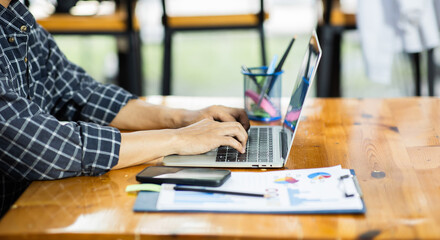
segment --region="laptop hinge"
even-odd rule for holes
[[[283,130],[280,133],[280,150],[282,159],[285,160],[287,157],[288,149],[287,142],[287,135],[283,128]]]

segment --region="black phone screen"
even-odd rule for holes
[[[200,168],[169,167],[156,166],[152,166],[146,168],[142,171],[136,176],[136,180],[143,183],[155,183],[159,184],[164,183],[171,183],[185,185],[210,186],[220,186],[230,177],[231,171],[222,169]]]

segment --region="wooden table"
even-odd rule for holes
[[[134,176],[146,166],[141,166],[113,171],[99,177],[80,177],[54,181],[34,182],[26,191],[0,222],[0,239],[162,239],[188,238],[245,239],[342,238],[347,239],[394,238],[405,239],[421,238],[440,239],[440,100],[436,98],[403,98],[399,99],[310,99],[307,103],[303,121],[300,125],[294,144],[294,150],[290,156],[287,168],[312,168],[339,165],[355,169],[364,195],[367,211],[365,215],[282,215],[191,213],[134,213],[132,209],[135,197],[124,192],[126,185],[136,183]],[[197,107],[215,102],[236,106],[242,105],[241,99],[159,97],[148,100],[167,105]]]

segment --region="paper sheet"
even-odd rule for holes
[[[350,170],[337,166],[328,168],[293,170],[272,171],[263,173],[243,172],[233,172],[231,178],[224,184],[221,187],[213,188],[219,190],[269,194],[270,198],[231,195],[229,194],[209,193],[186,191],[173,191],[174,184],[163,184],[158,200],[157,207],[158,210],[190,210],[213,211],[270,212],[303,211],[314,211],[357,210],[363,209],[363,204],[361,199],[357,192],[356,187],[351,177],[348,177],[341,180],[341,176],[350,176]]]

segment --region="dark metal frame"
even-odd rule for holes
[[[264,0],[260,0],[260,11],[257,13],[258,17],[258,23],[255,25],[229,26],[230,25],[214,26],[192,27],[173,27],[169,26],[168,21],[168,17],[166,9],[166,0],[162,0],[163,14],[162,18],[162,22],[164,27],[164,38],[163,45],[164,43],[162,78],[162,95],[170,95],[172,91],[172,71],[171,67],[172,63],[172,37],[174,33],[181,31],[196,31],[207,30],[211,31],[222,30],[228,30],[251,29],[257,29],[259,33],[260,39],[261,50],[262,60],[262,65],[266,66],[266,59],[265,38],[263,25],[264,21],[265,14],[264,9]]]
[[[316,82],[317,84],[316,93],[317,97],[341,97],[341,53],[342,35],[345,30],[355,29],[357,26],[335,26],[331,24],[331,10],[333,6],[333,0],[325,0],[325,9],[323,16],[324,23],[318,26],[317,31],[320,41],[323,53],[321,60],[320,66],[318,69]]]
[[[414,92],[415,96],[421,96],[421,53],[410,53],[409,55],[411,62],[415,84],[415,87]],[[435,83],[434,85],[435,77],[435,71],[436,73],[434,58],[434,49],[430,49],[428,50],[427,51],[427,65],[428,95],[431,96],[435,96]]]

